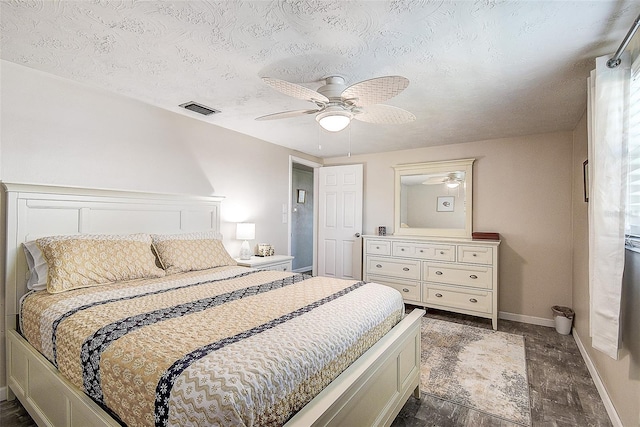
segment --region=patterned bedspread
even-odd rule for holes
[[[403,312],[402,296],[392,288],[380,285],[272,271],[255,271],[237,265],[152,279],[137,280],[55,294],[43,291],[30,294],[24,300],[21,310],[21,331],[29,342],[55,365],[63,375],[128,426],[245,425],[282,425],[399,321]]]

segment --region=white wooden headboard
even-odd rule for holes
[[[5,251],[6,256],[5,271],[5,305],[6,325],[7,329],[15,329],[20,297],[26,293],[27,267],[21,243],[46,236],[81,234],[178,233],[184,232],[220,230],[220,203],[224,197],[214,196],[198,196],[104,190],[4,183],[6,216]]]

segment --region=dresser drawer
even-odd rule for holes
[[[492,268],[490,267],[429,263],[424,261],[424,281],[461,285],[478,288],[489,289],[493,289],[492,278]]]
[[[397,277],[418,280],[420,279],[420,261],[394,259],[367,257],[367,263],[366,270],[368,274],[380,275]]]
[[[391,242],[389,241],[372,240],[368,240],[366,246],[366,253],[376,255],[391,255]]]
[[[410,242],[393,242],[392,249],[392,255],[397,256],[412,257],[422,259],[446,261],[455,261],[455,245],[448,245],[426,244]]]
[[[373,282],[389,286],[394,288],[398,290],[402,295],[404,300],[411,300],[417,302],[421,301],[421,291],[420,286],[418,282],[395,280],[391,278],[387,278],[382,276],[373,275],[369,275],[367,279],[369,282]]]
[[[493,313],[492,304],[492,292],[484,291],[478,291],[452,287],[440,286],[428,284],[423,284],[423,301],[430,306],[440,306],[444,308],[454,308],[467,310],[488,314]]]
[[[491,247],[469,246],[464,246],[460,245],[458,248],[458,261],[460,262],[480,264],[491,265],[493,262],[493,251]]]

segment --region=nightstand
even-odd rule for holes
[[[249,260],[241,260],[237,258],[235,259],[238,265],[248,267],[264,270],[292,271],[292,264],[293,256],[281,255],[274,255],[265,257],[252,256]]]

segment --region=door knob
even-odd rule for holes
[[[359,233],[355,233],[355,237],[357,237],[357,238],[361,236],[361,234]]]

